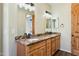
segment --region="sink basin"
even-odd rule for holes
[[[31,41],[29,42],[40,40],[38,39],[28,39],[28,41]]]

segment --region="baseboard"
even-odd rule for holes
[[[72,52],[67,50],[61,49],[60,50],[70,53]]]
[[[0,54],[1,57],[3,55],[1,51]]]

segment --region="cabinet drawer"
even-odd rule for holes
[[[36,49],[41,47],[45,45],[45,41],[41,41],[43,42],[39,42],[28,46],[29,50],[28,52],[29,52]]]
[[[41,47],[32,51],[27,54],[30,56],[46,56],[46,46],[42,46],[44,47]]]

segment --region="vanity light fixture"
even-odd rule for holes
[[[17,6],[18,4],[19,8],[23,8],[24,4],[25,3],[18,3]]]
[[[52,18],[52,15],[49,11],[45,11],[43,15],[45,17],[48,19]]]
[[[35,11],[35,5],[32,3],[20,3],[18,4],[19,8],[24,8],[25,10],[29,10],[31,13],[31,11]]]

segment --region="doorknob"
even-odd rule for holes
[[[73,33],[72,36],[73,37],[74,37]]]

